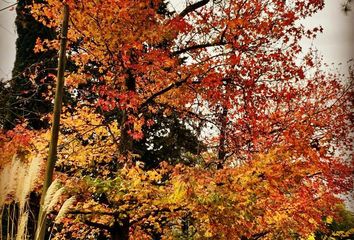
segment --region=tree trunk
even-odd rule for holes
[[[112,227],[110,232],[112,240],[129,240],[129,230],[130,226],[129,222],[129,218],[124,218],[126,219],[121,220],[121,225],[120,223],[116,221],[114,225]]]
[[[132,151],[133,149],[133,138],[130,136],[129,131],[133,130],[134,126],[134,124],[133,123],[129,123],[128,120],[129,114],[131,114],[131,109],[127,108],[123,110],[123,114],[121,124],[121,131],[120,148],[120,152],[123,156],[127,158],[128,157],[128,153]],[[128,76],[125,83],[127,92],[131,92],[135,93],[136,89],[136,84],[135,79],[133,75],[130,70],[127,70]]]
[[[120,130],[121,130],[121,136],[119,144],[119,149],[121,154],[125,157],[127,157],[129,152],[132,150],[133,146],[133,142],[131,136],[129,135],[129,131],[133,129],[133,128],[132,124],[127,122],[129,113],[129,111],[125,110],[123,110],[123,113]]]
[[[228,110],[227,108],[223,106],[222,112],[220,117],[221,127],[220,132],[220,136],[218,150],[218,160],[217,169],[219,169],[223,168],[224,160],[225,162],[226,150],[226,137],[227,119]]]
[[[226,153],[226,140],[227,122],[228,108],[224,102],[221,102],[222,113],[221,114],[219,119],[220,123],[220,136],[218,150],[218,158],[217,169],[222,169],[225,161]],[[225,96],[226,98],[227,88],[227,81],[225,78],[221,87],[221,94]]]

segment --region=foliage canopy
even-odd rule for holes
[[[173,10],[174,2],[155,0],[65,0],[48,0],[33,4],[32,12],[36,19],[49,28],[59,32],[63,3],[70,7],[68,60],[72,65],[66,76],[67,100],[63,110],[60,145],[57,166],[57,177],[66,182],[68,192],[77,196],[76,205],[54,230],[54,238],[84,239],[94,235],[98,239],[221,239],[280,239],[305,238],[326,228],[326,217],[336,217],[338,194],[347,193],[352,187],[352,121],[353,71],[349,72],[351,81],[345,83],[337,74],[325,72],[323,63],[314,48],[302,57],[301,38],[313,38],[322,31],[321,26],[308,30],[299,21],[323,9],[323,0],[284,1],[280,0],[203,0],[186,2],[182,10]],[[29,130],[24,123],[2,135],[0,160],[7,161],[15,154],[22,154],[24,160],[34,155],[45,158],[48,130]],[[58,50],[58,40],[37,38],[36,53]]]

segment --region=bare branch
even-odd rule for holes
[[[190,76],[187,76],[186,78],[176,82],[170,85],[155,93],[145,100],[146,101],[142,103],[139,108],[139,111],[145,107],[149,104],[153,102],[154,99],[163,94],[169,91],[174,88],[176,88],[180,86],[187,81]]]
[[[210,0],[202,0],[198,2],[197,2],[186,7],[186,8],[178,15],[182,18],[189,14],[190,13],[203,6],[207,4]]]
[[[88,221],[89,220],[85,220],[85,222],[84,223],[89,226],[101,229],[104,229],[110,231],[112,230],[112,228],[106,225],[100,223]]]
[[[195,45],[190,46],[183,49],[172,52],[173,57],[174,56],[190,51],[205,48],[210,47],[221,46],[226,45],[226,42],[218,41],[220,42],[210,43],[206,43]]]

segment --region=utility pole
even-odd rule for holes
[[[64,76],[66,60],[66,55],[67,35],[68,29],[69,11],[69,7],[65,4],[63,8],[63,20],[60,38],[60,45],[58,65],[57,82],[55,98],[54,105],[53,120],[51,132],[51,137],[48,157],[44,183],[43,185],[41,198],[40,205],[40,209],[38,217],[38,221],[36,233],[36,240],[44,240],[46,227],[46,214],[44,210],[44,201],[46,193],[48,189],[52,182],[53,174],[56,161],[57,157],[57,149],[59,130],[61,109],[62,107],[63,90],[64,84]]]

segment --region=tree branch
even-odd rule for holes
[[[184,208],[185,206],[182,206],[178,207],[172,210],[168,208],[164,208],[150,211],[151,212],[148,212],[142,216],[141,216],[138,218],[131,221],[130,224],[132,225],[150,216],[151,215],[152,215],[163,212],[167,212],[172,213],[182,210],[184,210]]]
[[[89,215],[94,214],[105,215],[114,216],[118,216],[120,212],[114,212],[98,211],[86,211],[72,210],[74,211],[69,211],[68,214],[76,214]]]
[[[179,15],[179,17],[183,18],[184,17],[189,14],[189,13],[194,11],[199,8],[207,4],[210,0],[202,0],[198,2],[197,2],[186,7]]]
[[[256,234],[251,237],[252,240],[257,240],[262,238],[266,236],[266,235],[270,232],[267,231],[263,232]]]
[[[226,42],[220,41],[213,43],[207,43],[199,44],[187,47],[183,49],[182,49],[172,52],[172,56],[174,56],[190,51],[205,48],[207,47],[220,46],[226,45]]]
[[[112,230],[112,228],[106,225],[100,223],[88,221],[89,220],[85,220],[84,223],[89,226],[101,229],[104,229],[110,231]]]
[[[146,101],[142,103],[138,109],[139,111],[141,110],[149,104],[152,103],[155,98],[165,93],[174,88],[176,88],[180,86],[187,81],[190,76],[189,74],[185,79],[178,81],[155,93],[145,100]]]
[[[15,2],[17,3],[14,3],[1,9],[0,8],[0,12],[15,6],[19,3]]]

